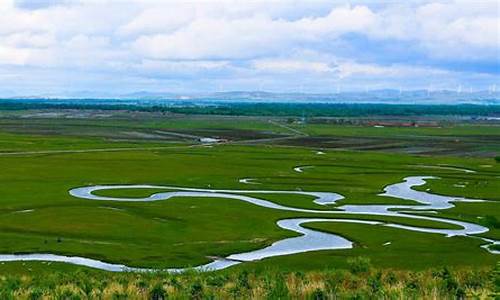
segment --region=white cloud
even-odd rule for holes
[[[0,0],[0,69],[6,66],[18,66],[8,74],[27,74],[34,68],[46,68],[47,72],[51,70],[75,70],[75,74],[93,76],[100,72],[143,77],[147,83],[156,77],[195,76],[237,81],[235,75],[245,78],[238,82],[258,82],[260,75],[262,80],[276,80],[270,75],[281,76],[290,82],[302,80],[305,73],[310,80],[360,80],[395,80],[399,78],[415,78],[423,81],[432,76],[454,77],[466,76],[432,66],[455,61],[457,68],[462,63],[473,63],[480,60],[491,66],[497,66],[500,49],[500,28],[499,5],[496,1],[392,2],[375,5],[370,1],[358,1],[351,5],[329,1],[309,1],[289,0],[271,1],[201,0],[188,2],[177,0],[68,0],[51,2],[47,5],[29,9],[16,6],[14,0]],[[390,62],[390,58],[372,52],[371,45],[388,41],[395,45],[410,45],[411,49],[420,53],[419,61]],[[367,40],[366,46],[344,39],[346,35],[361,36]],[[361,48],[368,55],[364,56],[356,52]],[[405,48],[396,53],[404,58]],[[480,77],[478,71],[470,76]]]
[[[174,74],[174,76],[180,76],[200,74],[204,76],[214,72],[224,71],[228,72],[228,69],[235,68],[227,61],[173,61],[151,60],[147,59],[131,67],[143,74],[154,74],[158,76],[168,76]]]
[[[250,58],[277,53],[281,53],[302,43],[313,42],[320,42],[324,39],[332,38],[345,33],[358,31],[370,25],[373,20],[373,14],[368,8],[356,6],[352,8],[347,6],[332,9],[326,17],[311,18],[307,17],[294,21],[290,21],[283,19],[273,19],[264,15],[259,15],[237,19],[213,18],[201,17],[194,20],[187,25],[171,33],[140,36],[134,43],[134,49],[139,53],[153,58],[178,59],[237,58],[241,59]]]
[[[403,65],[394,65],[384,66],[373,64],[362,64],[350,61],[338,63],[336,68],[339,78],[344,78],[360,76],[377,77],[400,79],[411,78],[411,77],[416,78],[423,76],[440,76],[448,74],[449,72],[435,68],[423,67],[417,67],[413,66],[411,67]]]
[[[333,70],[328,63],[316,61],[309,61],[286,59],[262,59],[260,60],[256,60],[252,62],[252,67],[258,71],[280,73],[289,73],[308,72],[323,73],[332,72]]]
[[[393,38],[402,40],[415,41],[415,47],[421,46],[426,49],[429,56],[444,57],[456,56],[466,58],[479,58],[487,56],[498,55],[498,50],[500,46],[500,4],[495,1],[448,1],[443,3],[433,2],[414,7],[407,7],[395,6],[381,11],[377,14],[378,19],[374,27],[368,30],[368,34],[377,38]]]
[[[184,4],[186,5],[180,5],[174,9],[171,7],[165,6],[157,6],[143,10],[129,22],[121,26],[118,30],[119,33],[124,35],[141,34],[169,33],[187,24],[195,18],[195,12],[192,5]]]
[[[184,28],[167,35],[161,34],[157,35],[140,37],[134,44],[134,49],[140,54],[156,58],[181,59],[200,59],[223,58],[242,59],[262,55],[269,54],[273,51],[279,51],[281,47],[288,45],[290,38],[280,22],[276,22],[264,17],[233,20],[197,19]]]
[[[28,51],[25,51],[18,49],[2,46],[0,46],[0,64],[5,64],[22,65],[26,63],[29,57],[29,55]]]
[[[6,46],[16,47],[23,48],[29,47],[42,48],[46,48],[56,44],[57,42],[55,38],[52,34],[44,33],[20,32],[9,34],[8,35],[0,36],[0,44]]]

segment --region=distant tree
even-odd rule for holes
[[[499,162],[500,164],[500,156],[496,156],[498,157],[495,157],[496,162]]]

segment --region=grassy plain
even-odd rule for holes
[[[346,197],[337,204],[412,204],[412,201],[378,196],[385,186],[412,175],[428,175],[440,177],[419,188],[430,189],[435,193],[500,201],[500,165],[491,157],[483,157],[485,153],[498,150],[499,132],[486,126],[454,125],[449,128],[374,128],[320,125],[291,125],[282,120],[276,120],[282,127],[264,118],[208,117],[189,116],[185,118],[164,116],[145,120],[143,115],[129,117],[76,119],[7,117],[0,120],[0,253],[22,253],[43,252],[82,256],[135,266],[164,267],[182,267],[196,265],[210,261],[210,257],[257,249],[295,234],[277,227],[275,223],[278,219],[319,215],[272,210],[233,200],[208,198],[179,198],[149,203],[130,203],[84,200],[71,197],[67,192],[71,188],[96,184],[148,184],[206,188],[323,191],[338,192]],[[461,237],[447,238],[443,236],[411,232],[385,227],[354,224],[310,223],[308,227],[339,234],[355,241],[356,246],[353,250],[323,251],[268,259],[238,266],[233,269],[262,270],[275,266],[292,271],[315,270],[325,268],[346,268],[348,257],[367,256],[375,267],[415,270],[438,266],[477,267],[493,265],[498,259],[479,247],[481,240]],[[307,144],[295,146],[291,141],[305,137],[286,128],[288,125],[312,138],[362,137],[379,139],[379,143],[402,136],[401,147],[412,147],[411,140],[425,139],[428,135],[432,139],[473,141],[480,136],[487,136],[490,142],[480,156],[471,156],[470,148],[465,147],[461,156],[437,156],[377,151],[354,151],[348,147],[318,147]],[[496,202],[459,204],[454,208],[441,212],[442,216],[474,222],[488,226],[492,230],[484,235],[499,238],[499,231],[492,219],[500,219]],[[293,195],[249,194],[278,203],[296,207],[322,209],[335,209],[314,204],[310,197]],[[336,215],[334,217],[359,218],[447,229],[447,224],[423,221],[410,221],[400,218]],[[201,145],[196,139],[158,133],[158,131],[228,138],[228,143],[217,145]],[[26,272],[41,267],[41,263],[0,263],[0,272]],[[142,197],[162,190],[99,191],[106,196]],[[455,170],[417,167],[447,165],[471,169],[478,173],[467,173]],[[62,270],[82,268],[58,264],[42,265],[48,269]],[[239,183],[240,178],[254,178],[258,185]],[[293,167],[313,165],[302,173],[294,171]],[[265,142],[239,144],[244,140],[265,139]],[[430,145],[437,153],[443,144]],[[276,140],[288,136],[290,141]]]

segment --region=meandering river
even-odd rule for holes
[[[210,263],[193,268],[202,271],[220,270],[244,262],[260,260],[265,258],[321,250],[348,249],[353,247],[353,243],[347,239],[338,235],[318,231],[302,227],[302,224],[314,222],[343,222],[392,227],[406,230],[455,236],[460,235],[465,236],[479,234],[489,231],[487,227],[472,223],[442,218],[418,215],[422,212],[433,212],[453,207],[455,202],[482,202],[486,200],[444,196],[415,190],[411,187],[424,185],[426,180],[436,178],[428,176],[413,176],[406,178],[401,182],[386,186],[380,196],[390,197],[415,201],[419,205],[345,205],[337,207],[337,210],[319,210],[290,207],[247,195],[251,194],[294,194],[312,196],[316,204],[325,205],[333,204],[344,198],[341,194],[329,192],[287,191],[263,190],[241,190],[207,189],[152,185],[100,185],[75,188],[69,191],[70,195],[82,199],[96,201],[139,202],[164,201],[174,197],[190,197],[223,198],[246,202],[270,209],[321,214],[326,218],[296,218],[279,220],[276,226],[300,234],[299,236],[276,241],[271,245],[264,248],[252,251],[232,254],[224,258],[219,258]],[[58,255],[54,254],[35,254],[8,254],[0,255],[0,261],[41,261],[62,262],[116,272],[123,271],[135,271],[139,272],[156,271],[158,269],[139,268],[118,264],[114,264],[83,257]],[[458,229],[439,229],[398,224],[387,222],[357,220],[354,215],[390,216],[439,222],[458,226]],[[170,191],[157,193],[143,198],[120,198],[99,196],[93,193],[100,191],[118,189],[164,189]],[[498,241],[482,238],[485,243],[482,247],[492,253],[499,253],[489,249],[487,244],[498,244]],[[335,219],[335,214],[353,214],[353,219]],[[245,178],[242,183],[255,183],[251,178]],[[171,272],[181,272],[186,269],[166,269]],[[299,168],[294,169],[301,173]]]

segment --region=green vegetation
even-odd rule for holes
[[[199,105],[188,103],[181,105],[175,103],[164,105],[151,105],[151,101],[146,101],[142,104],[129,104],[125,101],[109,99],[103,100],[82,99],[68,100],[53,100],[46,101],[42,99],[34,100],[25,99],[7,100],[0,100],[0,110],[54,109],[61,110],[73,109],[80,110],[88,109],[109,110],[122,110],[156,112],[154,111],[188,114],[208,115],[238,115],[261,116],[308,116],[351,117],[378,116],[394,115],[398,116],[445,115],[485,116],[500,114],[500,105],[474,105],[470,104],[454,105],[437,105],[385,104],[355,104],[335,103],[331,104],[323,103],[250,103],[232,102],[208,103],[204,105]]]
[[[427,175],[439,177],[416,189],[439,194],[493,200],[481,203],[457,203],[456,207],[428,215],[472,222],[488,227],[490,231],[481,236],[500,239],[498,200],[500,166],[491,159],[500,148],[498,128],[485,124],[455,123],[433,128],[411,127],[372,127],[362,123],[349,125],[324,122],[301,124],[277,118],[186,116],[130,111],[109,111],[110,117],[69,118],[39,116],[40,111],[29,111],[38,117],[26,117],[26,110],[0,119],[0,253],[51,253],[80,256],[133,266],[161,268],[194,266],[211,261],[212,257],[259,249],[276,241],[297,234],[277,227],[276,221],[285,218],[311,217],[360,219],[431,228],[458,228],[445,223],[396,217],[338,214],[333,215],[279,211],[229,199],[185,197],[146,203],[95,201],[74,198],[67,193],[71,188],[101,184],[144,184],[221,189],[252,190],[328,191],[342,194],[345,198],[334,205],[322,206],[315,204],[311,196],[297,195],[244,193],[251,196],[293,207],[322,210],[337,210],[337,206],[352,204],[417,204],[413,201],[379,196],[385,186],[400,181],[406,176]],[[304,276],[344,276],[360,279],[360,294],[369,284],[366,280],[377,273],[372,269],[394,269],[401,273],[434,267],[465,268],[483,268],[493,265],[499,258],[481,248],[482,240],[421,233],[378,225],[327,223],[305,223],[308,228],[339,234],[355,242],[355,249],[313,252],[272,258],[239,265],[215,274],[177,275],[155,275],[117,274],[101,289],[137,290],[137,297],[150,297],[151,293],[185,296],[213,295],[217,298],[229,295],[236,284],[247,286],[245,291],[237,291],[241,297],[267,291],[274,297],[299,295],[305,288],[291,286],[295,272],[315,272],[327,268],[335,271]],[[72,272],[81,268],[67,265],[26,262],[0,264],[0,272],[3,284],[15,273],[30,274],[29,269]],[[357,289],[350,286],[343,290],[335,290],[324,281],[300,296],[317,297],[354,294]],[[167,190],[161,189],[98,190],[100,196],[139,198]],[[36,277],[21,282],[12,297],[27,297],[38,286]],[[228,142],[217,145],[201,145],[197,138],[187,135],[227,138]],[[428,155],[409,155],[420,143],[430,143]],[[230,277],[220,288],[213,289],[210,275]],[[81,293],[78,281],[60,279],[75,293]],[[478,171],[469,174],[459,170],[434,168],[440,166],[453,166]],[[240,178],[254,178],[258,185],[239,183]],[[398,150],[376,147],[391,143],[398,144]],[[292,169],[297,166],[315,166],[300,173]],[[441,147],[449,147],[456,156],[444,155]],[[385,291],[396,290],[396,285],[382,283]],[[278,268],[289,273],[265,273],[270,268]],[[170,284],[171,277],[183,284],[179,289]],[[402,287],[393,295],[409,295]],[[277,279],[270,287],[266,275]],[[436,297],[450,295],[438,289]],[[429,292],[423,289],[414,293],[421,296]],[[101,277],[90,281],[93,289]],[[352,273],[346,273],[336,269],[351,269]],[[485,284],[478,289],[492,291]],[[367,142],[366,147],[359,145],[360,139]],[[352,261],[360,255],[366,260]],[[437,279],[428,286],[442,282]]]
[[[482,241],[463,237],[456,237],[448,238],[441,235],[416,232],[387,227],[345,223],[307,223],[304,227],[338,234],[347,238],[355,243],[354,249],[324,252],[320,254],[323,259],[318,260],[329,266],[335,260],[338,266],[347,267],[348,259],[354,256],[362,256],[369,257],[374,265],[378,267],[396,267],[407,269],[424,269],[430,266],[448,266],[459,265],[463,262],[469,260],[468,256],[474,256],[474,263],[470,263],[477,266],[495,263],[497,259],[480,248]],[[301,254],[304,261],[309,254]],[[414,259],[417,252],[419,259]],[[291,265],[294,258],[290,257]],[[441,255],[444,251],[447,255]]]
[[[348,270],[329,269],[305,272],[284,272],[273,269],[262,272],[237,271],[235,272],[171,274],[156,273],[150,274],[110,274],[93,272],[82,270],[75,272],[44,272],[34,275],[4,275],[0,277],[0,298],[5,299],[222,299],[330,299],[334,298],[347,299],[358,299],[379,298],[402,299],[415,298],[433,299],[494,298],[499,292],[500,271],[496,268],[465,269],[435,268],[423,271],[413,272],[372,268],[369,258],[357,257],[349,260]]]
[[[26,145],[14,138],[10,144],[11,136],[6,136],[0,146],[10,151],[31,149],[33,143],[53,145],[59,149],[71,149],[80,144],[88,143],[88,149],[107,147],[127,147],[166,146],[182,144],[197,144],[199,137],[221,138],[233,143],[279,145],[354,150],[433,155],[445,155],[494,157],[500,148],[500,134],[497,127],[493,121],[476,120],[462,121],[453,117],[425,117],[419,116],[413,121],[407,117],[398,116],[357,118],[349,117],[309,117],[304,120],[296,117],[253,116],[180,115],[167,112],[153,112],[129,110],[118,111],[112,110],[103,111],[94,109],[85,110],[58,110],[0,111],[0,126],[3,131],[17,134],[22,133],[25,137]],[[59,140],[59,148],[55,143],[47,142],[44,138]],[[84,140],[74,141],[78,137],[84,137]]]

